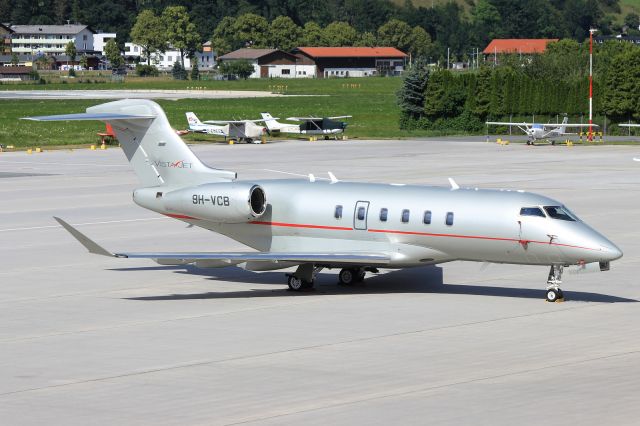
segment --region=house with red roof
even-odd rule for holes
[[[315,64],[315,77],[319,78],[344,77],[363,77],[379,75],[400,75],[404,69],[408,56],[398,49],[391,47],[298,47],[292,51],[302,61]]]
[[[560,39],[493,39],[484,50],[485,60],[497,60],[498,55],[509,54],[531,55],[544,53],[549,43],[557,42]]]

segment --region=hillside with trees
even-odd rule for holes
[[[131,0],[113,0],[107,3],[88,0],[0,0],[0,22],[19,24],[62,24],[68,20],[87,24],[97,30],[117,32],[119,45],[131,39],[131,32],[139,14],[148,9],[158,16],[169,6],[184,6],[201,42],[217,37],[220,42],[229,42],[221,50],[228,50],[243,43],[287,49],[296,44],[361,45],[390,44],[405,50],[413,46],[409,39],[420,40],[423,46],[428,42],[430,48],[416,47],[420,55],[434,61],[444,56],[448,47],[454,59],[465,60],[474,48],[484,48],[491,38],[533,38],[544,37],[584,39],[590,26],[595,26],[604,34],[618,33],[623,30],[637,33],[638,15],[630,12],[625,0],[466,0],[462,1],[384,0],[328,0],[321,2],[313,0],[180,0],[176,1],[156,0],[135,1]],[[233,31],[239,31],[234,40],[229,33]],[[395,23],[387,28],[380,28],[390,22]],[[266,40],[267,32],[274,36]]]

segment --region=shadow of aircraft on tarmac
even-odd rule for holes
[[[201,269],[189,266],[173,267],[157,266],[146,268],[123,268],[111,269],[117,271],[173,270],[177,274],[199,275],[215,281],[247,283],[259,285],[283,285],[280,289],[269,288],[233,291],[132,297],[124,299],[142,301],[183,300],[276,297],[290,296],[299,297],[308,297],[329,295],[376,294],[399,294],[422,293],[466,295],[545,300],[545,291],[542,287],[538,289],[506,287],[486,285],[444,284],[442,267],[429,266],[399,270],[377,275],[369,275],[364,282],[346,286],[338,285],[336,274],[318,274],[315,288],[309,291],[297,292],[288,291],[283,272],[265,272],[257,273],[234,267],[211,269]],[[639,302],[638,300],[599,293],[564,290],[567,301],[605,303]]]

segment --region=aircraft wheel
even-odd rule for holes
[[[552,288],[547,290],[546,295],[546,301],[549,302],[555,302],[563,298],[563,295],[562,290]]]
[[[245,143],[249,144],[252,143],[253,143],[253,139],[251,138],[245,138]]]
[[[355,281],[358,282],[363,282],[365,278],[366,274],[367,273],[363,270],[362,269],[358,270],[355,276]]]
[[[552,140],[551,143],[551,145],[555,145],[556,144],[555,140]]]
[[[329,136],[325,135],[324,138],[325,140],[329,140],[330,139]]]
[[[339,280],[339,283],[343,285],[350,285],[358,281],[359,273],[357,270],[352,269],[348,268],[343,268],[340,272],[338,276]]]
[[[527,140],[526,144],[529,145],[531,145],[531,141],[529,140]]]
[[[295,291],[300,291],[311,288],[315,285],[313,281],[307,281],[292,275],[288,277],[288,286],[290,290]]]

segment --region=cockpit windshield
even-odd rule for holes
[[[545,215],[540,207],[522,207],[520,211],[520,215],[523,216],[534,216],[545,217]]]
[[[570,210],[563,206],[544,206],[544,209],[550,218],[568,221],[580,221]]]

